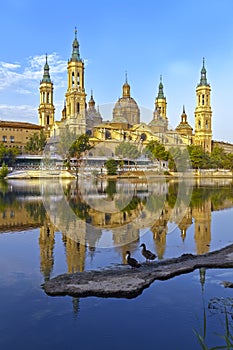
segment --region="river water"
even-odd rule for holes
[[[191,350],[204,348],[199,342],[200,338],[207,349],[217,346],[226,346],[226,339],[232,340],[232,321],[233,289],[225,288],[221,285],[222,281],[233,281],[232,269],[198,269],[191,273],[179,276],[166,281],[156,281],[139,296],[131,299],[103,298],[92,297],[82,298],[75,298],[67,296],[53,297],[46,295],[42,287],[43,282],[61,273],[81,271],[125,264],[125,251],[130,250],[132,255],[140,261],[144,261],[139,246],[143,241],[151,251],[155,252],[159,260],[179,256],[184,253],[203,254],[233,243],[233,180],[215,179],[180,181],[157,179],[136,182],[132,180],[103,181],[84,178],[79,181],[37,180],[12,180],[0,185],[0,350],[31,349],[77,349],[81,350],[98,349],[119,349],[127,347],[137,350],[146,348],[155,349]]]

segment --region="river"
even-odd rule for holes
[[[203,254],[233,243],[233,181],[229,179],[175,180],[161,179],[133,180],[123,179],[115,181],[85,178],[78,182],[71,180],[11,180],[0,184],[0,348],[4,350],[22,349],[26,350],[49,349],[64,350],[119,349],[127,347],[136,350],[148,348],[171,350],[203,349],[205,344],[207,350],[215,346],[226,345],[226,341],[232,341],[232,320],[233,290],[222,286],[221,281],[233,281],[232,269],[198,269],[191,273],[165,281],[156,281],[139,296],[131,299],[103,298],[92,297],[82,298],[74,298],[66,296],[52,297],[46,295],[42,287],[43,282],[61,273],[97,269],[126,263],[125,254],[128,249],[139,262],[144,261],[140,246],[143,241],[151,251],[155,252],[159,260],[180,256],[184,253]]]

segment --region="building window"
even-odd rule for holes
[[[204,105],[205,101],[205,97],[203,93],[202,98],[202,105]]]
[[[206,129],[208,129],[208,121],[206,119]]]
[[[72,87],[74,87],[74,72],[72,72]]]
[[[50,119],[49,115],[47,115],[47,117],[46,124],[49,125]]]
[[[10,142],[13,143],[14,143],[15,139],[14,141],[14,136],[10,136]]]
[[[49,101],[50,95],[51,94],[47,93],[47,103],[51,102]]]
[[[79,115],[80,111],[80,105],[78,101],[77,106],[77,112]]]
[[[80,76],[78,71],[77,78],[77,85],[80,85]]]
[[[7,142],[7,136],[2,136],[2,140],[3,142]]]
[[[199,119],[198,124],[198,128],[201,128],[201,121]]]

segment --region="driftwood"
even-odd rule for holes
[[[156,262],[142,263],[141,267],[137,269],[133,269],[127,265],[119,265],[114,267],[101,270],[95,270],[78,273],[68,274],[68,273],[57,276],[46,282],[42,286],[47,294],[52,296],[67,295],[78,297],[96,296],[103,297],[133,298],[137,296],[155,280],[166,280],[175,276],[191,272],[199,268],[229,268],[233,267],[233,244],[222,249],[201,255],[185,254],[179,257]]]

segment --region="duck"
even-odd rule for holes
[[[126,259],[128,264],[133,268],[139,268],[141,265],[136,259],[131,257],[131,255],[130,251],[126,251]]]
[[[139,246],[142,247],[142,255],[146,258],[146,262],[148,260],[155,260],[156,256],[157,258],[156,254],[152,253],[150,250],[146,249],[146,245],[143,243]]]

